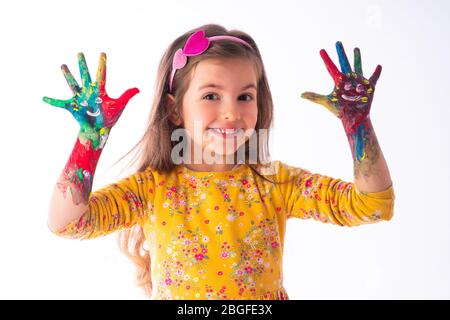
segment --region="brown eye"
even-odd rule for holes
[[[250,99],[244,101],[249,101],[253,100],[253,97],[250,95],[246,94],[244,95],[239,96],[242,97],[247,97]]]
[[[202,99],[208,98],[206,97],[218,96],[215,94],[209,94],[207,95]],[[208,100],[212,100],[210,99],[205,99]]]

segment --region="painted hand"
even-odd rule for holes
[[[101,53],[98,69],[96,82],[92,82],[83,53],[78,53],[78,60],[82,83],[81,88],[65,64],[61,66],[64,75],[74,95],[73,97],[67,100],[59,100],[46,97],[43,98],[44,102],[54,106],[66,109],[72,114],[80,126],[80,131],[79,136],[82,141],[90,141],[94,150],[102,149],[108,137],[110,129],[115,125],[129,100],[140,91],[136,88],[130,89],[126,91],[117,99],[113,99],[108,96],[105,89],[106,75],[106,53]]]
[[[301,97],[323,105],[335,115],[342,120],[346,129],[350,127],[354,128],[359,124],[366,120],[369,114],[376,84],[382,69],[380,65],[377,66],[372,76],[368,79],[364,78],[362,70],[360,49],[354,48],[354,71],[352,71],[347,57],[341,42],[337,42],[336,47],[342,72],[340,72],[330,58],[325,50],[321,49],[320,54],[326,66],[328,71],[334,80],[335,86],[331,94],[325,96],[311,92],[304,92]]]

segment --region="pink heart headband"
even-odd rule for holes
[[[199,55],[207,50],[209,46],[211,41],[222,40],[229,40],[240,43],[249,47],[253,49],[250,44],[243,40],[239,38],[232,36],[225,36],[227,35],[219,36],[205,37],[204,30],[200,29],[191,35],[187,40],[183,49],[181,48],[176,51],[173,59],[171,77],[170,75],[169,91],[171,94],[172,90],[172,85],[173,79],[177,70],[182,68],[186,65],[188,56],[195,56]]]

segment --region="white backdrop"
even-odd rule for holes
[[[207,23],[218,23],[229,29],[241,29],[254,36],[263,56],[275,104],[275,120],[272,141],[272,158],[319,173],[352,181],[353,177],[351,152],[340,121],[324,108],[300,98],[301,91],[313,91],[326,94],[332,90],[332,81],[319,55],[319,50],[324,47],[336,63],[335,41],[342,40],[351,61],[353,46],[361,48],[364,74],[370,75],[378,63],[383,66],[371,112],[373,124],[390,169],[396,194],[395,215],[392,221],[353,228],[343,228],[314,221],[288,220],[284,261],[285,286],[292,299],[417,299],[450,299],[450,210],[447,201],[450,191],[449,127],[450,105],[447,93],[450,88],[449,3],[445,1],[227,1],[220,5],[212,1],[163,1],[113,0],[43,1],[19,0],[0,3],[0,44],[1,142],[0,299],[24,298],[28,299],[67,298],[146,299],[140,289],[134,285],[134,266],[118,249],[115,235],[83,242],[58,238],[46,228],[47,210],[52,189],[64,166],[75,142],[78,125],[68,112],[43,103],[42,96],[67,99],[71,93],[59,68],[65,62],[79,80],[76,53],[84,51],[91,73],[96,71],[100,51],[108,54],[107,90],[114,98],[130,87],[137,86],[142,91],[129,104],[112,132],[97,169],[93,190],[117,180],[126,160],[111,168],[113,163],[133,146],[143,133],[151,102],[157,65],[164,50],[173,39],[186,31]]]

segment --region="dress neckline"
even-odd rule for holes
[[[231,169],[230,170],[222,171],[198,171],[187,168],[183,163],[176,166],[180,169],[185,173],[196,176],[202,176],[209,175],[220,176],[224,175],[235,174],[239,172],[245,168],[247,164],[238,164]]]

